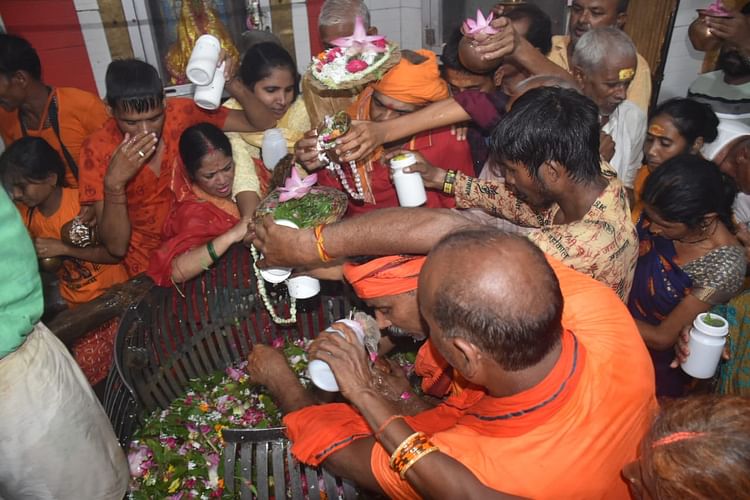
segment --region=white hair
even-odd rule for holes
[[[365,28],[369,30],[370,24],[370,13],[368,8],[363,0],[325,0],[320,12],[318,19],[318,28],[331,26],[339,24],[353,22],[358,15],[362,18]]]
[[[589,30],[577,40],[571,60],[572,66],[577,66],[587,72],[597,70],[607,59],[624,58],[636,58],[636,48],[631,38],[624,32],[618,28],[612,27],[604,27]]]

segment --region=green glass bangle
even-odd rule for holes
[[[206,246],[207,246],[207,250],[210,257],[213,263],[215,263],[219,258],[217,254],[216,253],[213,243],[213,241],[209,241]]]

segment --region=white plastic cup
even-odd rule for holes
[[[711,319],[722,323],[722,326],[713,326],[706,324],[704,320],[709,314],[701,313],[695,319],[691,328],[688,346],[690,353],[686,361],[680,365],[686,373],[694,378],[705,379],[711,378],[716,371],[725,345],[728,332],[728,323],[725,318],[711,313]]]
[[[318,279],[308,276],[301,275],[299,276],[291,277],[286,280],[287,287],[290,297],[297,299],[308,299],[317,295],[320,291],[320,283]]]
[[[214,74],[213,79],[209,85],[198,85],[195,87],[194,98],[195,103],[200,107],[209,110],[216,110],[220,105],[225,83],[224,72],[225,63],[222,63],[216,70]]]
[[[292,272],[292,268],[282,267],[272,267],[260,270],[261,277],[267,282],[275,284],[282,283],[290,277]],[[275,220],[276,224],[296,229],[300,229],[294,222],[283,219]]]
[[[339,387],[330,366],[325,361],[314,359],[308,365],[308,376],[317,387],[328,392],[339,392]],[[346,319],[342,319],[337,321],[346,325],[353,330],[361,344],[364,344],[364,332],[362,327],[357,321]],[[334,328],[336,327],[330,326],[325,331],[342,334]]]
[[[261,154],[263,162],[267,169],[272,171],[281,159],[283,159],[288,153],[287,142],[281,129],[274,128],[265,130],[263,137]]]
[[[211,84],[217,68],[221,46],[219,39],[212,35],[208,34],[204,34],[198,38],[191,54],[186,70],[186,74],[189,80],[193,83],[200,86],[205,86]]]
[[[416,164],[416,157],[411,153],[403,153],[391,159],[390,164],[392,172],[393,183],[395,185],[400,206],[405,207],[417,207],[423,205],[427,200],[427,196],[421,174],[417,172],[405,173],[403,168]]]

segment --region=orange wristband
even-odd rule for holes
[[[392,415],[383,422],[375,432],[374,435],[377,439],[382,432],[384,432],[387,427],[395,420],[404,417],[401,415]]]
[[[316,240],[316,246],[319,257],[322,262],[328,262],[334,259],[326,250],[324,244],[324,240],[322,232],[325,225],[321,224],[314,228],[314,233]]]

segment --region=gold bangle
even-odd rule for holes
[[[457,175],[456,170],[448,170],[445,176],[442,189],[444,194],[450,195],[454,194],[454,188]]]
[[[407,449],[413,446],[412,440],[413,442],[421,437],[426,438],[426,435],[422,432],[415,432],[406,438],[394,451],[391,456],[390,463],[392,469],[396,470],[396,464],[401,454]]]
[[[399,472],[401,480],[404,480],[407,472],[412,466],[427,455],[434,452],[439,451],[438,447],[433,445],[431,447],[424,449],[403,466]]]

